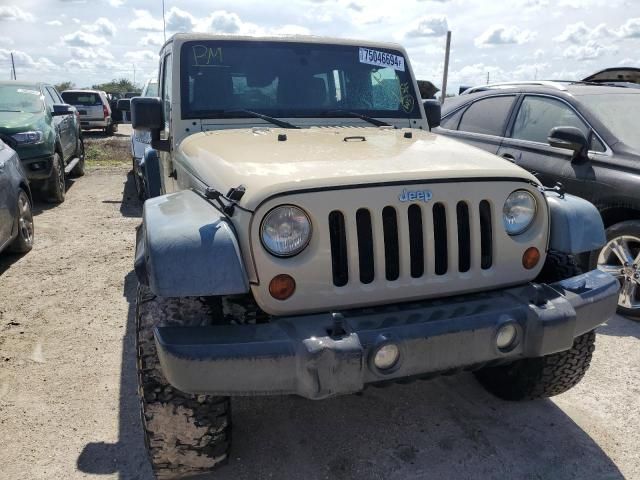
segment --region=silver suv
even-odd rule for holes
[[[108,98],[105,92],[97,90],[66,90],[60,94],[67,103],[74,106],[78,111],[80,117],[81,127],[84,130],[101,129],[109,136],[113,135],[117,130],[117,126],[112,117],[112,113]]]

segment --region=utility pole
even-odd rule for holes
[[[17,80],[15,66],[14,58],[13,53],[12,51],[11,54],[12,70],[13,80]]]
[[[490,73],[491,72],[487,71],[487,75],[486,84],[488,85],[490,81]]]
[[[446,97],[448,76],[449,62],[450,53],[451,35],[451,31],[447,31],[446,41],[445,56],[443,78],[441,96],[441,104],[443,104]]]

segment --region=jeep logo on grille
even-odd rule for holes
[[[432,192],[429,190],[408,191],[404,188],[403,191],[398,197],[401,202],[412,202],[416,201],[429,202],[432,198]]]

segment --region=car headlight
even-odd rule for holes
[[[271,210],[264,218],[261,225],[261,240],[264,247],[268,252],[275,256],[282,257],[290,257],[298,254],[305,249],[309,242],[311,237],[311,223],[307,214],[300,208],[290,205],[282,205]]]
[[[12,135],[12,137],[18,145],[35,144],[43,143],[44,135],[42,131],[28,131],[26,132],[22,132]]]
[[[532,194],[524,190],[517,190],[509,195],[504,204],[503,209],[503,221],[506,232],[510,235],[517,235],[525,232],[531,225],[534,221],[537,209],[537,204],[535,199]]]

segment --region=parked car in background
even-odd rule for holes
[[[17,154],[0,139],[0,252],[6,249],[18,253],[26,253],[32,249],[34,236],[34,230],[32,210],[32,197],[27,178]]]
[[[133,129],[131,137],[132,165],[132,170],[135,181],[136,190],[140,199],[144,199],[147,197],[144,177],[144,157],[145,149],[150,146],[151,140],[150,132],[146,130]],[[144,86],[140,96],[145,97],[158,97],[158,78],[152,78],[147,81]],[[130,109],[130,98],[126,98],[118,101],[118,108],[122,110],[124,116],[129,115]]]
[[[458,97],[447,99],[443,107],[442,120],[437,132],[461,140],[507,159],[532,172],[548,187],[560,182],[566,192],[585,198],[597,206],[607,229],[607,244],[600,250],[583,259],[584,263],[610,273],[620,280],[619,312],[640,319],[640,126],[637,119],[640,108],[640,90],[628,88],[573,82],[527,82],[518,84],[498,84],[473,88]]]
[[[74,106],[79,111],[81,127],[84,130],[103,129],[106,135],[111,136],[116,132],[118,126],[112,116],[112,110],[105,92],[97,90],[65,90],[62,94],[63,99],[69,104]]]
[[[73,106],[66,104],[54,86],[42,83],[32,83],[13,81],[0,81],[0,138],[18,153],[24,169],[30,182],[32,191],[42,191],[49,202],[58,203],[64,202],[66,189],[65,175],[80,176],[84,175],[84,148],[77,111]]]
[[[614,67],[599,71],[583,79],[583,81],[588,82],[612,85],[626,86],[632,88],[640,88],[640,68],[626,67]]]

